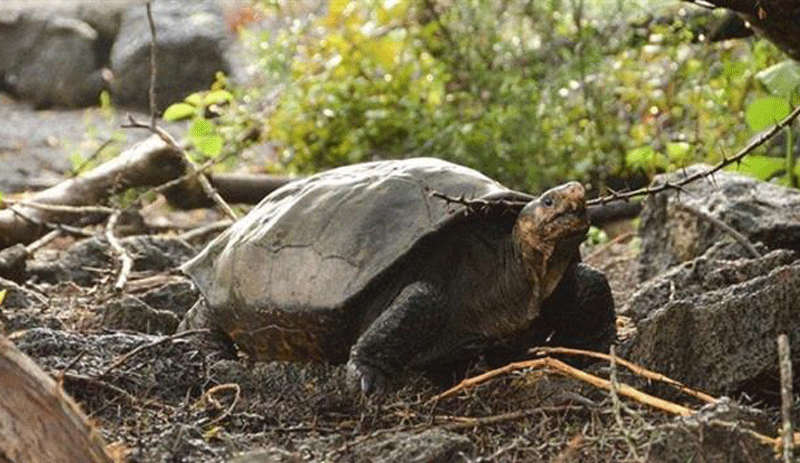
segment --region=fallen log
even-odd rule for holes
[[[4,336],[0,335],[0,440],[0,462],[17,463],[38,463],[42,462],[63,463],[81,462],[92,463],[112,463],[112,459],[107,452],[103,439],[93,427],[79,407],[54,380],[38,367],[33,360],[21,352]]]
[[[234,204],[248,204],[253,205],[258,203],[267,195],[278,188],[297,179],[291,177],[262,174],[241,174],[211,173],[207,175],[211,184],[226,202]],[[191,178],[167,189],[163,192],[167,200],[172,206],[183,209],[189,209],[214,206],[213,202],[202,190],[199,184]]]
[[[171,148],[155,135],[135,145],[117,157],[80,176],[66,180],[52,187],[35,194],[25,200],[30,203],[79,207],[106,203],[109,196],[132,187],[155,186],[180,177],[186,171],[181,153]],[[16,205],[0,211],[0,249],[14,244],[31,242],[48,231],[46,224],[51,222],[72,224],[79,221],[96,222],[106,216],[95,213],[86,214],[87,211],[47,209],[23,205]]]
[[[21,203],[0,211],[0,250],[18,243],[29,243],[49,231],[48,223],[85,225],[102,221],[110,212],[94,206],[106,203],[111,195],[136,187],[155,187],[183,178],[189,171],[181,153],[164,142],[160,137],[154,135],[122,153],[117,157],[78,177],[71,178],[34,194]],[[255,204],[272,191],[294,179],[286,177],[262,175],[224,174],[210,174],[209,179],[213,188],[229,203]],[[213,206],[213,202],[203,190],[196,177],[190,176],[164,189],[163,193],[171,205],[184,209]],[[46,205],[55,207],[40,207]]]

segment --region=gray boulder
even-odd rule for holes
[[[774,374],[777,370],[776,337],[786,332],[795,343],[800,339],[800,319],[797,315],[797,303],[800,299],[800,263],[792,251],[776,250],[760,258],[731,261],[711,257],[713,249],[709,254],[693,260],[647,283],[633,297],[628,309],[636,323],[636,334],[623,345],[623,355],[635,362],[685,383],[713,394],[726,394],[739,390],[749,381],[762,375]],[[794,349],[794,362],[800,362],[800,349]]]
[[[784,248],[800,251],[800,195],[800,191],[765,182],[731,172],[718,172],[709,180],[699,180],[686,185],[682,191],[672,190],[660,193],[646,200],[641,217],[640,235],[642,239],[640,278],[645,280],[677,264],[689,261],[701,255],[719,240],[731,240],[730,236],[709,221],[683,209],[682,204],[705,213],[726,223],[753,242],[760,242],[770,249]],[[676,182],[685,176],[710,166],[696,165],[688,168],[683,172],[657,177],[653,183],[666,181]]]
[[[61,106],[83,106],[96,103],[101,90],[107,86],[94,50],[100,42],[98,32],[85,21],[56,13],[50,14],[29,10],[16,10],[1,8],[0,13],[0,56],[0,87],[19,97],[31,101],[36,107]]]
[[[222,10],[216,1],[208,0],[187,2],[182,0],[160,0],[152,3],[152,12],[156,28],[157,46],[157,65],[156,100],[159,108],[163,108],[195,91],[208,88],[213,82],[218,71],[230,73],[231,67],[226,53],[232,42],[232,36],[225,23]],[[151,33],[144,5],[135,5],[128,9],[123,16],[121,27],[111,51],[111,66],[114,76],[114,93],[116,99],[120,104],[147,109],[150,77],[150,53]]]
[[[649,463],[674,463],[694,461],[706,462],[747,463],[775,462],[774,451],[771,446],[760,441],[753,434],[754,432],[767,435],[774,435],[775,431],[764,414],[757,410],[739,405],[727,398],[722,398],[716,402],[705,406],[697,413],[691,416],[677,419],[656,429],[646,460]]]

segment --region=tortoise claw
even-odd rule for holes
[[[351,359],[347,365],[347,379],[348,385],[351,390],[359,390],[365,395],[381,395],[385,392],[387,383],[387,377],[380,369],[366,365],[360,362],[355,361]]]

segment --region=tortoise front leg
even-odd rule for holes
[[[550,337],[547,342],[552,345],[579,348],[603,352],[607,352],[616,339],[615,311],[612,293],[605,275],[601,272],[583,263],[577,263],[568,269],[555,291],[542,305],[540,323],[548,329]]]
[[[347,367],[349,384],[352,389],[360,388],[363,393],[382,393],[386,387],[388,379],[395,375],[415,357],[426,351],[438,338],[448,321],[446,296],[431,283],[419,281],[406,286],[383,313],[371,324],[352,347]]]

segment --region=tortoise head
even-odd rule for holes
[[[513,240],[528,270],[544,292],[545,296],[549,294],[558,282],[567,266],[574,262],[578,255],[578,247],[585,238],[589,225],[584,187],[579,182],[570,182],[563,185],[550,189],[524,207],[519,214],[513,230]]]

